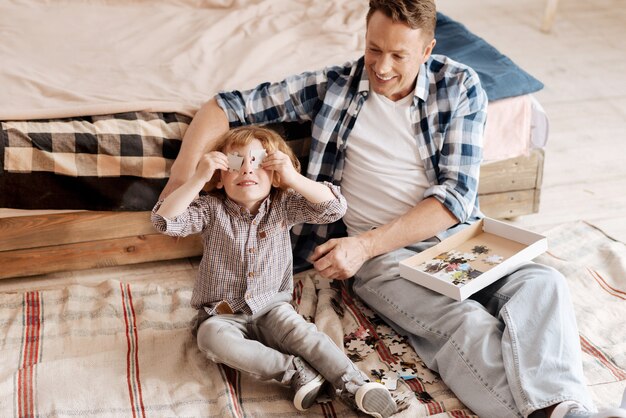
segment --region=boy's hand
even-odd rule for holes
[[[200,159],[198,165],[196,169],[196,175],[206,182],[210,181],[214,174],[216,170],[227,170],[229,169],[227,156],[221,152],[217,151],[213,151],[203,155]]]
[[[273,170],[280,175],[281,186],[292,187],[300,175],[296,170],[292,163],[291,159],[284,153],[278,150],[276,150],[269,153],[263,160],[261,167],[266,170]]]

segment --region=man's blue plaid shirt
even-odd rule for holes
[[[472,69],[443,56],[433,55],[420,67],[417,79],[411,113],[419,155],[423,162],[430,185],[423,197],[433,196],[441,202],[463,223],[474,221],[481,216],[477,200],[479,170],[482,159],[482,140],[486,117],[487,97],[480,84],[478,76]],[[341,181],[347,140],[360,110],[369,93],[369,82],[362,58],[354,62],[289,77],[278,83],[264,83],[251,90],[223,92],[217,96],[218,105],[226,112],[231,127],[250,124],[264,124],[280,122],[312,121],[312,137],[307,176],[315,181],[328,181],[339,185]],[[328,225],[297,225],[292,230],[294,249],[294,266],[297,271],[307,267],[306,259],[314,248],[328,239],[345,234],[345,226],[341,222]],[[444,232],[437,237],[444,238],[449,234]]]

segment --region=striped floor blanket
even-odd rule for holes
[[[284,417],[300,416],[292,405],[289,390],[275,385],[259,383],[231,369],[214,364],[202,357],[189,330],[195,313],[189,306],[191,282],[173,282],[164,284],[126,283],[117,277],[94,286],[70,286],[60,289],[0,294],[0,327],[3,338],[0,343],[0,409],[4,416],[21,417],[259,417],[263,416]],[[551,250],[538,261],[557,267],[568,276],[578,316],[584,356],[584,365],[590,388],[599,406],[614,406],[626,384],[626,330],[622,322],[626,314],[626,246],[609,239],[588,224],[578,223],[548,232]],[[348,291],[344,283],[330,284],[305,271],[295,278],[294,302],[300,313],[317,324],[373,379],[398,384],[393,393],[401,408],[398,417],[440,416],[467,417],[473,415],[441,381],[437,374],[429,371],[406,343]],[[356,413],[338,399],[316,405],[301,416],[310,417],[357,417]]]

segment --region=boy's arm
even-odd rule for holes
[[[214,151],[210,153],[205,154],[201,157],[196,169],[192,176],[188,179],[179,187],[166,197],[156,213],[165,218],[173,218],[183,213],[197,196],[207,182],[210,181],[214,173],[218,170],[228,170],[228,161],[226,156],[220,152]]]
[[[337,198],[330,188],[325,184],[311,180],[298,173],[296,178],[291,183],[289,187],[300,194],[311,203],[315,204],[329,201]]]
[[[296,171],[289,157],[283,152],[277,150],[269,153],[262,163],[262,168],[274,171],[274,175],[278,175],[280,179],[280,185],[284,188],[290,188],[297,192],[310,202],[315,204],[329,201],[336,198],[335,194],[325,185],[309,179]]]
[[[172,219],[180,215],[188,208],[191,203],[198,195],[206,183],[203,179],[199,178],[196,172],[184,183],[165,198],[156,213],[164,218]]]

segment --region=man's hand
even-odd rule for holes
[[[353,276],[370,257],[366,247],[362,240],[357,237],[345,237],[347,238],[332,239],[321,245],[316,247],[310,259],[314,267],[324,278],[344,280]]]

